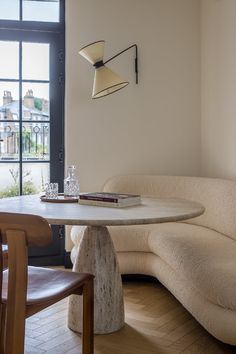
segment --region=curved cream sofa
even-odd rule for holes
[[[156,277],[211,334],[222,341],[236,346],[236,182],[227,180],[193,177],[134,175],[112,177],[104,186],[103,190],[109,192],[138,193],[144,196],[167,197],[178,197],[200,202],[207,209],[202,216],[183,222],[178,222],[151,225],[108,227],[117,252],[120,269],[122,274],[144,274]],[[84,227],[75,226],[72,229],[72,240],[75,245],[70,256],[74,262],[79,242]]]

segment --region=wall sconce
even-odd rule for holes
[[[125,80],[110,69],[106,65],[106,64],[125,52],[132,48],[135,48],[135,66],[136,84],[138,84],[138,52],[137,45],[135,44],[123,50],[109,59],[104,62],[103,60],[104,54],[104,49],[105,41],[101,40],[90,44],[82,48],[78,53],[86,59],[94,66],[95,70],[94,82],[93,87],[92,97],[93,99],[102,97],[110,94],[114,92],[119,90],[128,85],[129,82]]]

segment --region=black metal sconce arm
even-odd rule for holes
[[[138,49],[136,44],[134,44],[118,53],[109,59],[104,62],[104,64],[105,64],[111,61],[117,57],[130,49],[134,47],[135,49],[135,70],[136,80],[136,84],[138,84]]]

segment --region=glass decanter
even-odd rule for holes
[[[76,166],[74,165],[70,165],[72,166],[68,166],[67,171],[67,178],[64,179],[64,197],[67,198],[78,198],[79,194],[79,184],[75,174]]]

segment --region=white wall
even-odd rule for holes
[[[66,159],[68,164],[75,163],[79,169],[78,173],[82,190],[98,190],[109,176],[125,173],[146,173],[199,175],[200,169],[200,5],[198,0],[66,0]],[[106,42],[105,58],[109,58],[117,52],[134,43],[138,43],[140,64],[140,83],[135,86],[133,68],[134,52],[128,52],[111,63],[111,67],[131,82],[125,89],[99,100],[91,100],[91,94],[93,79],[93,69],[89,63],[77,53],[82,46],[103,38]]]
[[[236,0],[202,0],[202,172],[204,176],[231,178],[236,179]]]

